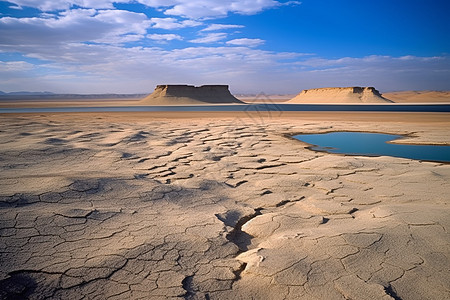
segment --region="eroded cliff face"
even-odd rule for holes
[[[287,103],[391,103],[392,101],[383,97],[380,92],[373,87],[334,87],[330,88],[321,88],[304,90]]]
[[[243,102],[234,97],[230,92],[227,85],[205,85],[198,87],[187,85],[157,85],[153,93],[141,100],[141,105],[173,105],[196,104],[200,105],[209,104],[243,103]]]

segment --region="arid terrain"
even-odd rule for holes
[[[233,0],[0,0],[0,300],[450,300],[450,1]]]
[[[304,90],[296,96],[286,103],[357,103],[378,103],[383,104],[392,103],[392,101],[383,97],[380,92],[373,87],[334,87],[330,88],[323,88]]]
[[[222,98],[224,102],[239,104],[239,100],[246,103],[288,103],[292,104],[305,103],[371,103],[369,102],[387,104],[391,102],[398,103],[450,103],[450,92],[442,91],[412,91],[390,92],[382,94],[383,99],[371,93],[367,93],[362,97],[363,93],[354,95],[345,90],[339,92],[339,88],[335,88],[335,91],[325,88],[326,89],[314,89],[309,91],[320,90],[325,90],[310,96],[306,96],[303,91],[296,95],[290,94],[281,95],[263,94],[243,94],[231,95],[223,92]],[[97,106],[101,107],[108,106],[173,105],[174,99],[179,98],[174,103],[179,105],[196,105],[203,104],[198,100],[188,96],[184,97],[176,96],[167,97],[167,92],[162,97],[160,89],[156,88],[154,92],[145,96],[140,94],[120,95],[73,95],[29,96],[0,96],[0,108],[57,107],[90,107]]]
[[[382,94],[387,98],[395,102],[402,103],[450,103],[450,91],[402,91],[400,92],[391,92]]]
[[[450,299],[450,207],[450,165],[389,157],[345,156],[314,152],[306,148],[306,144],[289,137],[295,134],[351,130],[409,135],[398,143],[450,144],[450,116],[446,113],[247,113],[213,113],[161,112],[155,113],[0,114],[0,226],[0,299],[9,299],[373,299]]]

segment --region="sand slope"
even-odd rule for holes
[[[335,87],[331,88],[321,88],[304,90],[286,103],[388,103],[393,102],[388,99],[384,98],[375,88],[371,87]]]
[[[392,92],[383,94],[385,97],[399,103],[450,103],[450,91],[402,91],[400,92]]]
[[[141,100],[138,104],[141,105],[195,105],[216,104],[233,103],[235,104],[243,102],[234,97],[230,92],[227,85],[205,85],[198,87],[186,85],[158,85],[153,93]]]

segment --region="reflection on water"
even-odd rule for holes
[[[251,112],[272,111],[276,112],[293,111],[334,111],[338,112],[343,111],[364,111],[387,112],[450,112],[450,104],[428,104],[424,105],[420,104],[358,104],[354,105],[350,104],[282,104],[272,103],[270,104],[257,104],[219,105],[196,105],[174,106],[143,106],[91,107],[53,107],[31,108],[0,108],[0,113],[30,113],[63,112],[142,112],[163,111],[167,112],[178,111],[191,112],[212,111]]]
[[[388,142],[402,137],[397,135],[372,133],[350,132],[331,132],[333,133],[315,134],[305,134],[293,136],[297,139],[312,145],[310,149],[318,151],[351,155],[378,156],[389,156],[431,161],[450,162],[450,146],[432,145],[416,145],[394,144]]]

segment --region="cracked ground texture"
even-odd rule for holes
[[[371,122],[282,119],[259,120],[252,118],[190,119],[182,120],[117,118],[103,114],[60,114],[56,115],[2,115],[0,121],[0,299],[379,299],[450,299],[450,165],[388,157],[343,156],[309,151],[304,143],[288,138],[297,133],[311,133],[349,130],[411,135],[398,143],[450,144],[450,122],[424,124],[389,121]]]

